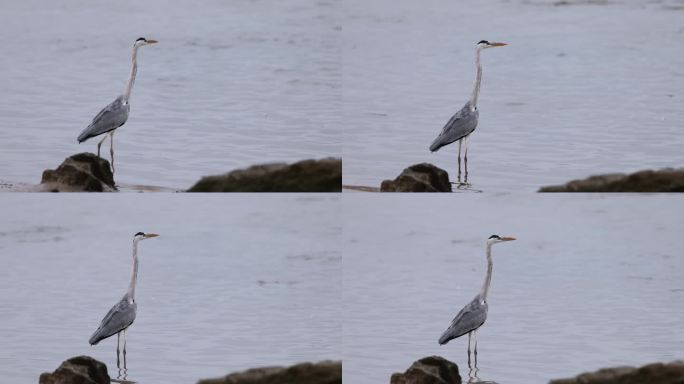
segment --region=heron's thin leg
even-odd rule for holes
[[[126,329],[123,330],[124,338],[123,354],[124,366],[124,370],[128,369],[127,368],[126,363]]]
[[[468,334],[469,338],[468,339],[468,366],[471,367],[471,361],[470,357],[471,349],[471,340],[472,332],[471,332],[469,333]]]
[[[113,141],[113,136],[115,131],[111,131],[110,136],[110,150],[111,162],[112,172],[113,174],[115,170],[114,167],[114,160]],[[124,339],[125,337],[125,332],[124,334]]]
[[[100,149],[101,145],[107,137],[107,135],[105,134],[102,140],[99,141],[97,147],[97,154],[99,158],[100,156]]]
[[[462,140],[463,139],[459,140],[459,144],[458,161],[458,181],[460,184],[461,172],[461,150]]]
[[[475,330],[474,332],[473,330],[474,346],[474,364],[476,368],[477,366],[477,330]]]
[[[120,350],[119,346],[120,342],[120,333],[121,332],[117,333],[117,368],[120,368]]]
[[[468,150],[468,141],[469,137],[467,136],[463,139],[465,142],[464,147],[465,145],[464,164],[464,171],[465,173],[464,182],[467,183],[468,177],[468,164],[467,166],[468,160],[468,156],[467,158]]]

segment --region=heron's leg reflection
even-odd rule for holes
[[[114,167],[114,160],[113,141],[113,136],[115,131],[114,130],[110,132],[110,150],[111,162],[112,172],[113,174],[115,170]]]
[[[99,141],[97,147],[97,154],[99,158],[100,156],[100,148],[102,144],[107,137],[109,135],[105,134],[102,140]]]
[[[124,370],[128,369],[127,368],[126,363],[126,329],[123,330],[124,338],[123,354],[124,366]]]
[[[120,350],[119,346],[120,342],[120,333],[121,332],[117,333],[117,368],[120,368]]]

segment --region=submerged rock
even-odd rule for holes
[[[65,361],[52,373],[41,373],[39,380],[39,384],[110,384],[110,378],[105,364],[88,356],[73,357]]]
[[[109,162],[105,159],[101,158],[94,154],[90,153],[80,153],[69,157],[55,170],[45,170],[43,173],[41,183],[43,190],[56,192],[65,191],[80,191],[95,192],[116,191],[115,185]]]
[[[403,170],[401,174],[394,180],[384,180],[381,185],[380,192],[451,192],[452,188],[446,171],[429,163],[420,163],[409,167]]]
[[[611,174],[592,176],[586,179],[571,181],[563,185],[549,186],[540,188],[539,192],[684,192],[684,168],[679,169],[645,170],[630,174]]]
[[[253,166],[245,169],[237,170],[223,175],[209,176],[204,177],[187,191],[190,192],[341,192],[342,180],[342,159],[326,158],[318,160],[305,160],[292,164],[278,163]]]
[[[403,373],[394,373],[391,377],[390,384],[458,384],[462,383],[457,364],[447,360],[439,356],[429,356],[421,359],[415,362]]]
[[[200,380],[198,384],[342,384],[342,365],[340,361],[323,361],[316,363],[303,363],[287,367],[271,367],[255,368],[242,372],[229,374],[223,378]]]
[[[676,361],[669,363],[657,363],[646,365],[640,368],[630,367],[622,367],[606,368],[590,373],[584,373],[572,378],[553,380],[549,384],[641,384],[645,383],[654,384],[680,384],[684,383],[684,361]]]

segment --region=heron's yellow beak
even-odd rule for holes
[[[145,41],[149,44],[155,44],[159,42],[157,40],[149,39]]]
[[[495,47],[506,46],[507,44],[508,43],[498,42],[492,42],[491,44],[490,42],[490,47]]]
[[[158,237],[160,235],[153,233],[149,233],[145,234],[145,237],[148,238],[154,237]]]
[[[504,241],[512,241],[517,239],[514,237],[502,237],[501,240]]]

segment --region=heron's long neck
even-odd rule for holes
[[[138,255],[137,257],[138,242],[134,240],[133,247],[133,267],[131,279],[129,287],[127,293],[131,300],[134,300],[135,288],[137,279],[138,265]]]
[[[134,46],[132,56],[132,66],[130,76],[125,89],[124,99],[128,103],[135,80],[137,72],[137,58],[138,46]]]
[[[477,106],[480,91],[480,87],[482,74],[482,69],[480,61],[480,55],[481,49],[477,47],[475,56],[476,72],[476,76],[472,93],[470,101],[474,106]]]
[[[480,296],[485,300],[486,300],[491,281],[492,275],[493,266],[491,252],[491,244],[488,244],[486,249],[487,265],[487,273],[480,292]]]

